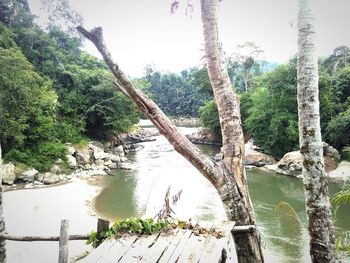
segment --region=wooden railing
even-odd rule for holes
[[[69,259],[69,251],[68,246],[69,240],[87,240],[89,235],[68,235],[69,225],[69,221],[65,219],[61,221],[60,236],[16,236],[5,233],[6,234],[0,234],[0,240],[25,241],[25,242],[40,241],[59,241],[59,252],[58,263],[68,263]],[[97,236],[100,236],[103,231],[109,228],[109,221],[104,220],[99,218],[97,224]]]

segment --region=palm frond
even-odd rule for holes
[[[335,204],[337,205],[346,204],[350,204],[350,189],[345,189],[347,190],[342,190],[338,192],[334,195],[332,199]]]

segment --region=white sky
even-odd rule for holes
[[[87,29],[100,25],[104,31],[105,40],[115,60],[126,74],[137,77],[142,75],[147,64],[154,65],[156,69],[177,72],[187,68],[200,65],[200,59],[203,55],[203,44],[199,0],[193,0],[195,8],[191,18],[185,15],[186,0],[180,0],[180,8],[175,15],[170,15],[170,5],[172,0],[69,0],[71,7],[83,15]],[[297,43],[296,19],[297,9],[297,0],[225,0],[220,3],[219,26],[220,36],[226,54],[231,54],[239,44],[249,41],[253,41],[264,50],[263,58],[270,61],[279,62],[285,62],[296,53]],[[314,9],[318,38],[318,50],[320,56],[326,56],[332,53],[334,48],[341,45],[346,45],[350,47],[350,14],[350,0],[315,0]],[[40,15],[40,0],[29,0],[32,12]],[[98,55],[94,47],[87,43],[86,50],[93,55]]]

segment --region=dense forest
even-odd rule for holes
[[[17,1],[7,0],[0,2],[0,101],[0,136],[5,159],[24,164],[34,167],[41,171],[49,169],[57,158],[66,159],[66,143],[83,143],[88,137],[103,140],[116,133],[128,131],[132,125],[138,122],[139,114],[129,99],[113,87],[113,77],[103,62],[81,50],[83,41],[78,35],[74,26],[81,18],[71,10],[63,1],[49,14],[50,22],[46,28],[42,28],[35,23],[26,1]],[[65,18],[66,24],[60,25],[59,18]]]
[[[130,100],[113,86],[113,77],[104,62],[83,51],[83,41],[74,28],[83,19],[68,7],[65,1],[58,1],[61,5],[52,8],[48,0],[46,8],[49,15],[49,24],[44,28],[36,24],[26,1],[5,0],[0,3],[0,115],[0,135],[5,160],[23,163],[43,171],[49,169],[56,158],[65,159],[66,143],[81,143],[89,139],[107,140],[116,134],[127,131],[138,122],[140,115]],[[228,72],[233,87],[241,96],[241,112],[244,129],[266,153],[279,157],[289,151],[298,149],[298,123],[296,94],[297,90],[296,75],[296,58],[292,58],[288,63],[279,65],[261,60],[259,55],[263,52],[254,43],[248,42],[237,47],[237,52],[227,57]],[[153,99],[167,115],[175,117],[200,117],[203,126],[209,128],[220,136],[220,125],[208,75],[205,65],[184,70],[180,73],[161,72],[148,65],[142,78],[133,79],[135,85]],[[324,140],[339,149],[350,144],[350,49],[344,45],[335,49],[333,54],[319,60],[321,125]],[[249,55],[245,55],[240,51],[244,48],[250,50]]]

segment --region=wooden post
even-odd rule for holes
[[[99,239],[101,236],[102,232],[108,230],[109,228],[109,226],[110,222],[100,218],[98,218],[97,227],[97,238]]]
[[[58,263],[68,263],[68,259],[69,253],[68,248],[69,234],[68,236],[69,221],[67,220],[61,220],[60,236],[59,241],[59,254]]]

